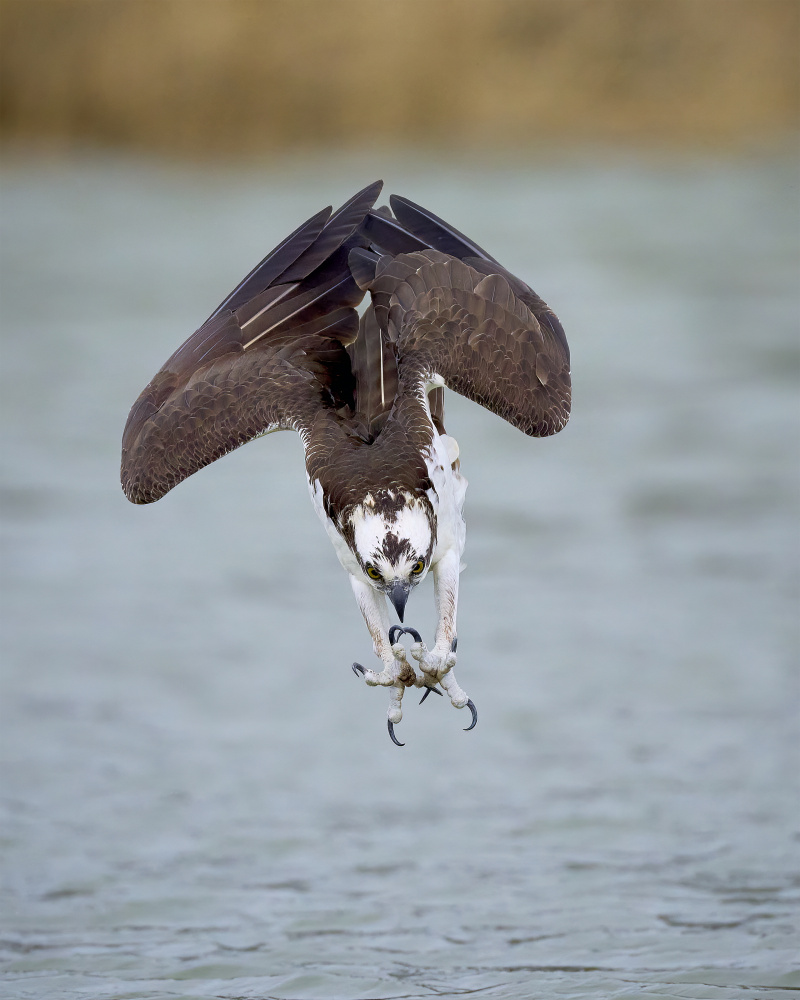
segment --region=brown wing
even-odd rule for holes
[[[165,364],[135,402],[123,434],[121,478],[125,494],[134,503],[147,503],[158,499],[185,478],[255,436],[283,427],[304,433],[320,409],[353,405],[353,377],[346,347],[357,335],[358,319],[354,308],[363,296],[348,267],[348,253],[364,239],[357,230],[380,191],[381,181],[361,191],[333,216],[328,209],[309,220],[266,257]]]
[[[374,308],[370,305],[361,316],[358,337],[348,348],[355,380],[355,414],[353,420],[353,428],[368,444],[379,434],[392,408],[397,390],[398,381],[397,362],[394,349],[381,329],[376,318]]]
[[[569,360],[569,349],[564,331],[557,317],[541,298],[526,284],[503,267],[483,249],[446,222],[420,206],[400,196],[392,195],[389,200],[397,215],[396,220],[388,208],[377,209],[369,212],[361,229],[377,253],[396,255],[427,249],[434,249],[463,261],[484,275],[499,274],[504,276],[518,298],[529,307],[540,323],[549,327]]]
[[[431,250],[397,258],[384,273],[414,267],[397,285],[390,302],[389,336],[397,341],[401,372],[406,368],[426,378],[438,373],[450,388],[491,410],[528,434],[540,437],[554,434],[565,426],[569,417],[571,393],[568,359],[552,329],[540,324],[530,309],[514,293],[503,274],[483,275],[461,261]]]
[[[563,428],[569,419],[571,396],[568,344],[556,315],[528,286],[507,271],[476,244],[431,213],[404,199],[393,196],[390,200],[398,218],[371,211],[364,226],[373,250],[353,249],[350,266],[361,287],[370,289],[378,321],[398,351],[401,380],[422,380],[439,374],[450,388],[492,410],[529,435],[548,436]]]

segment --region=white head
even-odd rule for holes
[[[405,605],[412,588],[426,576],[435,544],[435,516],[432,506],[424,494],[388,490],[373,494],[368,494],[364,501],[353,509],[347,519],[347,541],[371,586],[376,590],[389,596],[402,623]]]

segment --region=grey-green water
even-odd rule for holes
[[[647,163],[590,159],[506,169],[320,158],[241,173],[90,158],[59,164],[19,158],[6,164],[3,201],[3,403],[6,417],[3,507],[7,539],[3,694],[1,987],[9,997],[164,998],[419,998],[467,995],[496,998],[777,998],[800,988],[797,629],[797,176],[788,160]],[[475,732],[442,698],[407,706],[398,750],[385,734],[386,695],[354,679],[351,660],[370,661],[370,644],[344,575],[307,499],[299,440],[288,434],[261,439],[194,477],[152,508],[128,505],[117,484],[119,435],[131,402],[159,365],[265,251],[324,203],[339,203],[382,171],[389,186],[451,219],[544,294],[562,318],[573,348],[574,416],[565,433],[538,443],[450,394],[448,429],[460,442],[467,479],[467,549],[459,621],[459,679],[481,710]],[[433,618],[429,585],[410,600],[406,619],[430,636]]]

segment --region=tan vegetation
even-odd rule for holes
[[[72,144],[86,141],[197,154],[238,154],[312,144],[461,144],[470,148],[529,147],[567,140],[631,141],[654,143],[754,143],[795,129],[798,122],[800,14],[799,0],[1,0],[2,104],[0,127],[5,137]]]

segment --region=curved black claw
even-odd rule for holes
[[[414,638],[415,642],[421,643],[422,639],[420,633],[415,629],[408,627],[403,627],[396,625],[392,625],[389,630],[389,635],[390,645],[394,645],[401,634],[408,633]]]
[[[354,662],[352,665],[352,670],[356,676],[362,675],[363,677],[366,673],[366,669],[360,663]]]
[[[420,705],[424,702],[431,692],[433,692],[440,696],[443,696],[443,693],[437,687],[426,686],[426,689],[421,698],[419,703]]]
[[[471,699],[468,699],[466,705],[470,710],[472,714],[472,721],[470,725],[463,730],[465,731],[469,731],[474,728],[478,720],[478,716],[476,708],[474,704]]]
[[[391,720],[387,720],[387,723],[389,735],[393,743],[399,747],[405,746],[405,744],[400,742],[395,736],[393,724]]]

